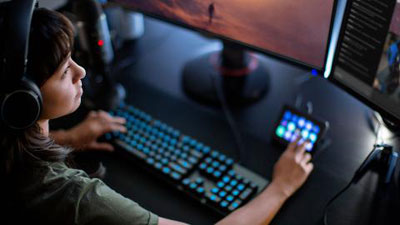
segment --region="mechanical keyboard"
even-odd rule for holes
[[[148,114],[130,105],[122,104],[116,109],[109,112],[111,115],[123,117],[127,120],[126,125],[128,131],[126,133],[114,132],[106,134],[105,138],[119,148],[136,159],[147,169],[155,173],[161,178],[179,190],[201,203],[209,207],[223,215],[227,215],[250,200],[265,188],[269,182],[264,178],[238,164],[231,158],[222,153],[191,137],[154,118]]]

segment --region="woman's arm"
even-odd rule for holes
[[[303,184],[313,169],[313,164],[309,162],[311,158],[310,154],[305,152],[305,148],[306,142],[299,146],[298,147],[297,142],[291,143],[275,165],[272,182],[268,185],[266,189],[249,203],[236,210],[217,223],[220,225],[227,224],[269,224],[287,199]]]
[[[222,225],[226,224],[229,225],[236,225],[244,224],[242,225],[255,224],[267,224],[271,221],[288,197],[274,184],[270,184],[263,192],[252,201],[244,206],[238,209],[217,223],[217,224]],[[181,225],[186,223],[179,222],[159,217],[158,225]]]
[[[187,223],[183,223],[178,221],[170,220],[165,218],[159,217],[158,224],[159,225],[183,225]]]

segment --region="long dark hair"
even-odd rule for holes
[[[74,35],[73,25],[65,16],[58,12],[42,8],[39,8],[34,11],[31,23],[31,28],[29,42],[27,73],[40,87],[46,82],[64,61],[72,50]],[[11,132],[2,128],[0,139],[0,171],[6,177],[11,177],[25,168],[42,161],[54,162],[65,161],[72,150],[55,144],[51,138],[44,136],[38,124],[35,125],[25,130],[17,132]]]
[[[50,137],[43,135],[41,128],[38,124],[22,131],[17,132],[8,130],[0,124],[0,176],[2,183],[0,189],[2,202],[5,206],[6,210],[0,213],[1,218],[0,223],[11,224],[15,224],[15,221],[27,219],[27,213],[21,210],[20,201],[18,192],[20,183],[24,180],[26,175],[33,171],[33,167],[43,162],[64,162],[68,159],[71,149],[56,144]],[[29,41],[27,73],[36,83],[40,87],[44,84],[67,58],[68,54],[72,51],[74,36],[74,30],[70,21],[60,13],[41,8],[35,10],[32,17]]]

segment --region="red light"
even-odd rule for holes
[[[99,40],[98,43],[99,46],[103,46],[104,45],[104,41],[103,40]]]

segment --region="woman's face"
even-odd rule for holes
[[[83,93],[81,80],[85,77],[86,73],[84,69],[71,59],[70,54],[66,60],[62,63],[56,71],[40,88],[43,100],[43,108],[40,120],[41,119],[52,119],[60,117],[66,115],[75,111],[79,106],[81,102],[81,97]]]

